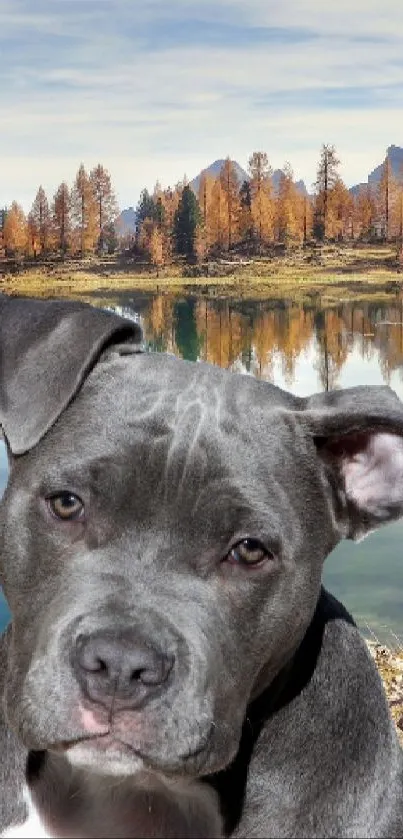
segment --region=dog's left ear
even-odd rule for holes
[[[349,389],[318,394],[303,401],[301,419],[307,431],[312,436],[334,499],[335,516],[339,523],[342,537],[359,540],[381,525],[403,516],[403,404],[389,387],[363,386]]]
[[[31,449],[54,423],[76,394],[104,349],[112,344],[121,343],[140,344],[142,335],[138,325],[113,313],[74,301],[42,300],[0,295],[0,423],[8,442],[12,454],[21,454]]]

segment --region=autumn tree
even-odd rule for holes
[[[164,262],[168,261],[172,256],[174,244],[174,234],[173,236],[175,215],[178,208],[182,192],[182,188],[177,185],[173,188],[169,187],[163,190],[158,196],[155,214],[156,220],[159,225],[162,234],[164,258]]]
[[[57,247],[64,256],[68,248],[71,229],[71,220],[70,216],[71,210],[71,198],[69,189],[66,183],[62,182],[59,186],[53,198],[52,215],[52,221],[54,233],[56,239]]]
[[[293,171],[289,163],[285,163],[280,179],[276,204],[277,208],[276,218],[278,235],[279,240],[287,245],[291,243],[299,241],[301,236],[299,215],[300,203],[300,197],[294,182],[294,178]]]
[[[98,209],[96,204],[91,180],[82,163],[77,173],[72,193],[72,214],[73,218],[76,223],[76,230],[78,233],[78,247],[81,255],[88,251],[93,250],[97,241],[99,228]]]
[[[220,250],[225,247],[226,235],[226,227],[227,221],[226,204],[224,192],[220,178],[216,178],[213,184],[211,192],[211,198],[210,211],[207,230],[210,243],[214,247]]]
[[[377,211],[376,199],[374,192],[369,184],[360,187],[354,199],[354,222],[355,236],[362,239],[367,240],[373,237]]]
[[[158,278],[160,268],[164,265],[164,249],[163,236],[161,228],[158,224],[154,222],[150,234],[149,247],[150,261],[156,268]]]
[[[334,184],[329,192],[328,211],[327,236],[333,239],[342,240],[351,235],[351,221],[353,209],[353,203],[351,195],[349,191],[339,176],[335,181]]]
[[[16,202],[12,202],[11,206],[7,211],[5,218],[3,230],[3,238],[6,254],[8,256],[21,256],[27,250],[28,244],[28,228],[26,216],[21,206]]]
[[[239,181],[235,167],[233,162],[227,157],[221,169],[219,177],[224,203],[225,223],[225,236],[226,246],[229,250],[234,243],[236,242],[239,228],[240,203],[239,192]]]
[[[312,235],[313,227],[313,205],[311,197],[306,194],[301,196],[299,204],[299,218],[300,220],[299,225],[302,235],[303,243],[306,244],[308,240]]]
[[[248,172],[250,176],[251,208],[251,212],[253,223],[254,232],[258,245],[259,253],[263,244],[268,242],[273,238],[274,226],[274,205],[272,185],[272,170],[268,160],[267,153],[258,151],[252,154],[248,162]]]
[[[32,249],[35,256],[39,245],[40,254],[44,254],[47,250],[50,242],[51,232],[51,215],[48,200],[45,192],[42,186],[40,186],[37,193],[31,210],[28,217],[28,226]]]
[[[215,180],[212,176],[205,172],[202,172],[199,182],[197,196],[201,212],[203,223],[205,248],[207,249],[209,245],[213,244],[212,225],[213,199],[213,192]]]
[[[106,231],[107,227],[115,222],[119,212],[116,198],[111,183],[111,178],[109,172],[99,163],[90,173],[89,177],[92,188],[97,210],[98,242],[98,248],[102,252],[104,248]]]
[[[317,173],[317,179],[315,183],[315,214],[314,233],[317,238],[321,240],[328,237],[329,233],[329,214],[330,194],[338,179],[338,169],[340,162],[337,157],[335,147],[332,145],[323,144]]]
[[[196,251],[195,246],[197,229],[201,223],[201,214],[199,205],[195,195],[189,185],[185,185],[183,189],[178,208],[175,214],[173,235],[174,233],[175,248],[177,253],[189,258],[194,257]]]

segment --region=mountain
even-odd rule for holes
[[[401,176],[403,167],[403,148],[395,145],[392,145],[387,148],[386,155],[391,165],[392,173],[396,176]],[[378,184],[382,176],[383,162],[373,170],[368,176],[368,184]]]
[[[202,175],[206,174],[214,178],[218,176],[225,162],[224,158],[215,161],[209,166],[203,170],[190,182],[190,186],[197,195]],[[240,186],[244,181],[248,181],[250,178],[246,171],[236,161],[232,161]],[[283,173],[281,169],[275,169],[272,176],[273,187],[275,192],[278,192],[281,177]],[[304,181],[300,179],[296,184],[297,189],[304,195],[308,194]]]
[[[279,169],[274,169],[272,177],[273,188],[275,193],[278,193],[282,176],[284,175],[283,170]],[[300,180],[294,183],[298,191],[304,196],[308,196],[308,192],[303,180]]]
[[[118,217],[115,223],[115,227],[117,235],[121,237],[127,236],[135,233],[136,227],[136,210],[132,207],[123,210]]]
[[[388,158],[391,165],[392,173],[395,177],[401,178],[403,171],[403,148],[392,144],[392,145],[387,148],[385,158]],[[376,186],[380,181],[382,174],[384,161],[369,173],[367,182],[355,185],[349,189],[353,195],[356,195],[362,187],[369,185]]]
[[[189,184],[195,193],[198,193],[199,186],[202,175],[208,175],[213,178],[217,178],[225,162],[225,159],[218,159],[200,172]],[[235,161],[231,161],[233,164],[240,186],[245,180],[249,180],[249,177],[245,170]]]

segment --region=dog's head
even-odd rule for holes
[[[357,538],[403,513],[403,406],[389,388],[363,387],[300,399],[252,378],[164,355],[139,352],[139,328],[115,315],[80,304],[0,298],[0,418],[10,453],[10,475],[1,510],[1,579],[12,613],[5,703],[9,722],[29,749],[64,751],[72,762],[122,774],[149,767],[165,772],[197,776],[218,770],[229,763],[237,751],[248,702],[272,681],[297,648],[316,608],[324,559],[341,538]]]

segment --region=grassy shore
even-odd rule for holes
[[[37,296],[81,296],[99,291],[136,289],[152,292],[169,292],[179,294],[191,292],[208,296],[255,297],[285,296],[300,297],[319,295],[324,298],[339,299],[366,296],[381,298],[400,291],[403,281],[403,274],[396,258],[396,248],[384,246],[353,248],[331,246],[321,250],[319,254],[303,252],[275,258],[217,260],[196,269],[178,263],[165,267],[158,272],[151,266],[122,258],[106,257],[101,260],[88,260],[20,267],[18,273],[0,272],[0,289],[9,293],[30,294]]]

